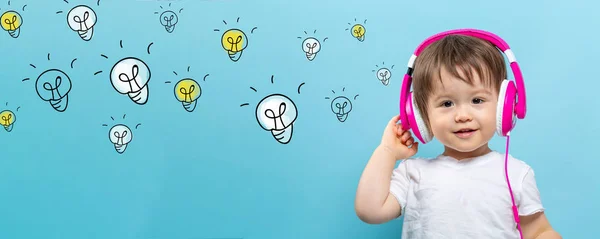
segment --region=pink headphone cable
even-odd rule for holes
[[[514,196],[512,190],[509,179],[508,174],[508,170],[507,166],[509,150],[510,132],[508,132],[506,136],[507,137],[506,141],[505,166],[505,171],[506,179],[512,202],[512,208],[514,219],[517,224],[517,228],[519,232],[520,236],[521,239],[523,239],[522,231],[521,229],[519,216],[518,209],[515,204]]]

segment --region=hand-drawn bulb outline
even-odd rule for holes
[[[72,82],[68,75],[64,72],[60,70],[56,69],[49,69],[40,74],[37,79],[35,84],[37,93],[40,98],[45,101],[48,101],[55,110],[59,112],[63,112],[67,109],[68,105],[68,95],[72,87]]]
[[[352,36],[362,42],[363,40],[364,42],[366,30],[364,26],[360,24],[356,24],[351,28],[351,32]]]
[[[0,16],[0,23],[3,29],[8,32],[11,37],[14,38],[18,38],[20,34],[20,30],[23,23],[23,20],[21,16],[18,12],[14,11],[7,11]]]
[[[293,135],[293,125],[297,118],[298,113],[296,105],[291,99],[284,95],[278,94],[271,94],[262,99],[258,104],[256,108],[256,118],[260,126],[266,131],[270,131],[272,135],[279,143],[284,144],[289,143]]]
[[[110,142],[114,144],[115,150],[120,154],[124,153],[128,145],[132,140],[133,137],[131,129],[125,125],[121,124],[117,124],[112,127],[109,131],[109,138]]]
[[[0,112],[0,125],[2,125],[7,132],[11,132],[13,128],[14,124],[16,120],[16,116],[15,115],[12,111],[8,110],[3,110],[5,111]]]
[[[196,107],[198,98],[202,95],[202,90],[199,84],[195,80],[188,78],[180,80],[175,86],[174,89],[174,93],[177,100],[182,103],[185,110],[189,112],[193,112]]]
[[[175,27],[178,22],[178,17],[176,13],[172,11],[168,10],[166,11],[165,11],[160,15],[160,19],[159,19],[162,26],[164,26],[166,30],[168,33],[172,33],[174,31]]]
[[[116,63],[111,70],[110,77],[111,83],[116,91],[122,94],[127,94],[132,101],[139,105],[143,105],[147,103],[149,94],[148,83],[151,77],[151,73],[149,68],[146,63],[139,59],[134,57],[126,57]]]
[[[381,68],[376,72],[378,80],[382,82],[383,84],[383,85],[387,86],[389,83],[391,76],[391,72],[389,69],[385,68]]]
[[[334,98],[331,103],[331,109],[333,113],[337,116],[337,118],[340,122],[344,122],[347,118],[352,109],[352,104],[351,102],[347,97],[343,96],[339,96],[335,98]]]
[[[305,53],[308,60],[310,61],[314,60],[314,59],[321,48],[321,43],[316,38],[312,37],[307,37],[302,43],[302,48]]]
[[[67,16],[67,22],[69,26],[73,31],[77,32],[81,39],[88,41],[92,39],[94,30],[94,27],[97,22],[97,16],[93,9],[88,6],[84,5],[78,5],[70,10]]]
[[[221,41],[223,49],[226,50],[229,56],[232,61],[237,62],[241,57],[242,53],[248,45],[248,39],[245,33],[238,29],[230,29],[223,33]]]

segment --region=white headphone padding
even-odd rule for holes
[[[417,121],[417,126],[419,130],[419,132],[425,142],[426,143],[431,141],[432,137],[432,136],[428,130],[419,110],[419,108],[416,104],[414,99],[414,95],[411,95],[411,100],[413,107],[413,112],[416,123]]]
[[[496,115],[496,133],[500,136],[502,136],[502,123],[504,105],[506,93],[506,91],[509,81],[507,80],[503,80],[500,89],[498,97]]]

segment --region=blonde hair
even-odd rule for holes
[[[486,87],[491,87],[498,93],[502,80],[506,79],[506,66],[504,61],[504,57],[498,48],[489,42],[478,38],[462,35],[449,35],[426,47],[416,59],[414,66],[413,79],[413,92],[415,99],[415,103],[421,114],[428,130],[431,130],[427,111],[429,98],[433,92],[435,79],[441,80],[441,71],[444,69],[453,76],[473,85],[473,69]],[[467,77],[464,79],[460,74],[457,68]]]

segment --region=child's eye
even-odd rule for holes
[[[452,102],[450,101],[445,101],[441,103],[440,106],[445,107],[450,107],[452,106]]]
[[[483,103],[483,100],[479,98],[475,98],[474,100],[473,98],[473,103],[475,104],[479,104]]]

